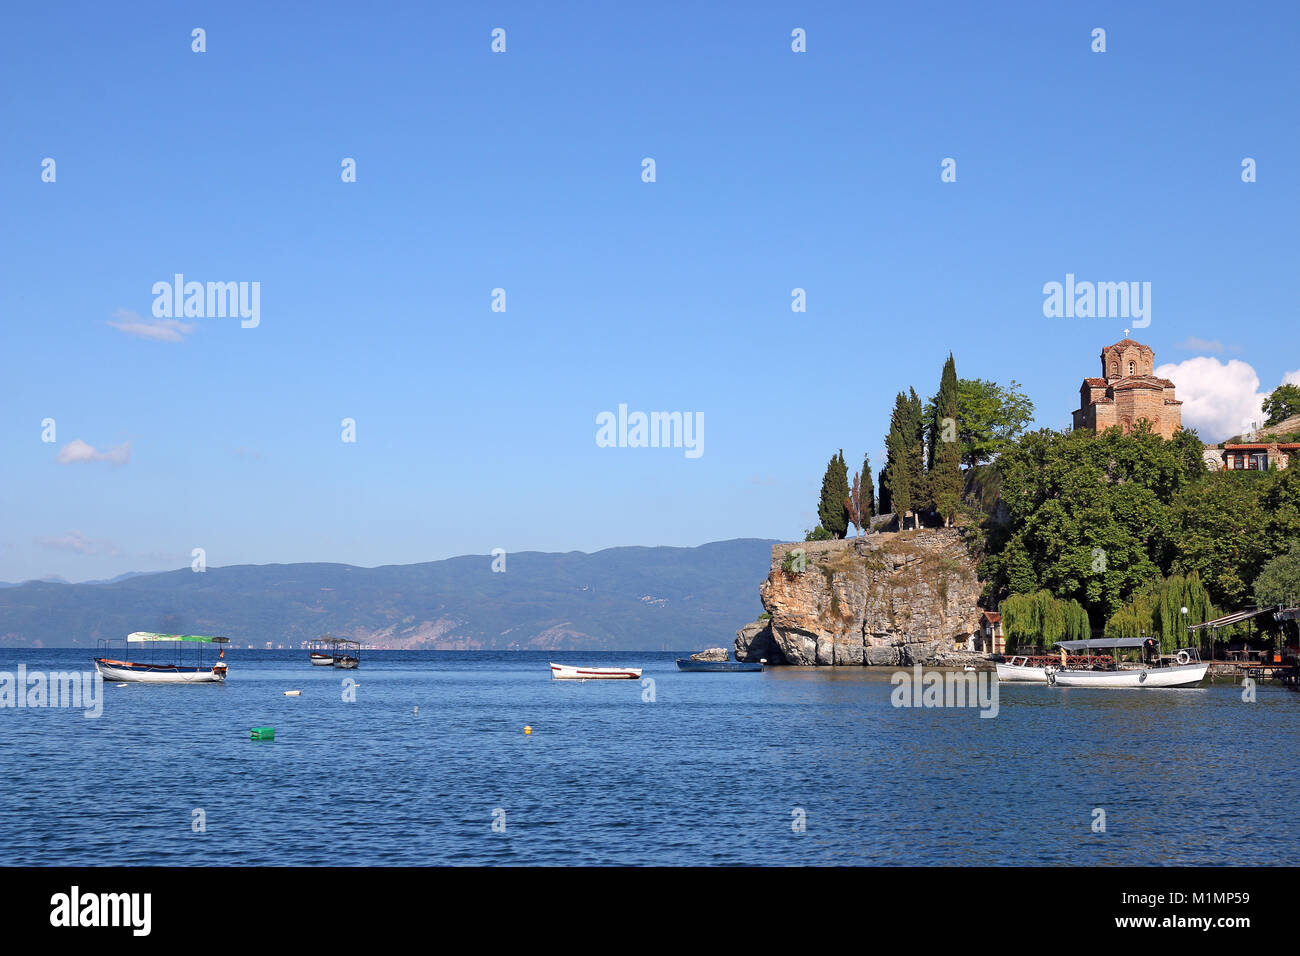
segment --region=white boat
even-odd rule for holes
[[[1208,668],[1207,662],[1184,665],[1092,671],[1080,670],[1061,670],[1054,673],[1051,683],[1064,687],[1137,688],[1148,687],[1195,687],[1204,679]]]
[[[142,662],[124,661],[104,656],[94,658],[95,667],[104,679],[119,682],[164,683],[220,683],[226,679],[228,668],[224,661],[224,644],[228,643],[228,638],[191,635],[158,634],[149,632],[135,632],[127,636],[126,643],[148,645],[154,648],[163,645],[174,647],[177,652],[175,662]],[[205,643],[220,645],[220,656],[213,665],[202,664],[202,647]],[[180,663],[180,649],[187,645],[197,646],[199,662],[193,666]],[[108,650],[109,644],[101,640],[101,646]]]
[[[592,679],[636,679],[641,677],[642,669],[636,668],[572,666],[550,663],[551,674],[553,679],[587,680]]]
[[[1139,660],[1135,663],[1123,663],[1117,657],[1095,668],[1079,667],[1062,668],[1049,675],[1049,684],[1062,687],[1128,688],[1169,688],[1198,686],[1207,674],[1208,664],[1199,660],[1199,652],[1194,648],[1186,648],[1178,651],[1171,664],[1158,654],[1155,638],[1122,638],[1058,642],[1057,646],[1069,651],[1107,649],[1139,648]]]
[[[315,666],[333,666],[333,658],[331,655],[318,652],[312,652],[309,656],[310,663]]]
[[[1008,662],[995,664],[999,682],[1021,682],[1048,683],[1049,673],[1055,671],[1056,667],[1032,666],[1028,664],[1029,658],[1025,656],[1012,656]]]

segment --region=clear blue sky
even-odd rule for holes
[[[1266,391],[1297,367],[1297,3],[1197,3],[745,4],[246,4],[18,5],[0,35],[2,258],[0,581],[56,574],[75,580],[189,565],[191,548],[205,547],[209,565],[303,561],[396,564],[470,553],[695,543],[740,536],[793,537],[810,525],[824,463],[841,446],[852,468],[881,448],[894,393],[911,385],[929,396],[951,349],[960,375],[1023,382],[1045,426],[1064,426],[1102,346],[1122,337],[1125,320],[1044,318],[1042,286],[1071,272],[1083,279],[1152,282],[1152,323],[1138,333],[1164,364],[1206,354],[1250,364]],[[204,317],[174,342],[145,338],[108,323],[151,322],[152,284],[179,272],[192,280],[261,282],[261,326]],[[595,417],[618,406],[703,413],[705,452],[597,447]],[[74,440],[113,458],[59,463]],[[1242,157],[1258,161],[1258,183],[1241,183]],[[342,158],[357,159],[358,182],[340,182]],[[808,312],[791,313],[792,288],[807,289]],[[957,159],[957,183],[939,182],[944,157]],[[1107,30],[1107,53],[1090,52],[1092,28]],[[494,27],[507,30],[507,53],[489,51]],[[793,28],[807,30],[807,54],[790,51]],[[192,28],[207,30],[207,53],[191,52]],[[339,440],[344,417],[357,420],[357,443]],[[641,182],[642,158],[656,159],[657,183]],[[507,291],[507,312],[489,310],[495,287]],[[57,442],[40,441],[44,418],[56,420]],[[43,158],[56,160],[56,182],[41,182]]]

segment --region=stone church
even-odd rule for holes
[[[1073,412],[1073,427],[1101,431],[1118,424],[1126,433],[1141,419],[1149,421],[1153,432],[1169,439],[1181,426],[1181,402],[1175,398],[1174,383],[1154,375],[1154,353],[1151,348],[1128,337],[1103,349],[1101,353],[1102,377],[1085,379],[1081,387],[1079,409]]]

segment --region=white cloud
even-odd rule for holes
[[[130,442],[107,448],[102,452],[97,450],[91,445],[77,438],[64,446],[56,455],[56,461],[61,464],[71,464],[94,461],[107,461],[115,465],[125,464],[130,458]]]
[[[1222,355],[1227,350],[1221,340],[1208,340],[1192,335],[1183,341],[1175,344],[1175,348],[1188,351],[1204,352]],[[1234,346],[1233,351],[1238,351]]]
[[[1283,377],[1282,384],[1292,384],[1300,386],[1300,369],[1299,369],[1285,373]]]
[[[70,551],[85,555],[102,555],[115,556],[118,552],[116,546],[110,541],[106,539],[91,539],[74,530],[60,537],[38,537],[33,540],[41,546],[57,550]]]
[[[170,318],[144,318],[129,310],[119,309],[114,314],[114,318],[106,323],[126,334],[156,341],[173,342],[182,342],[184,336],[194,331],[197,326],[191,323],[186,323]]]
[[[1268,392],[1261,392],[1258,375],[1251,365],[1238,359],[1230,359],[1226,363],[1212,357],[1201,356],[1156,367],[1156,374],[1174,381],[1177,396],[1182,402],[1182,421],[1185,427],[1196,428],[1203,441],[1216,442],[1247,431],[1252,423],[1263,425],[1262,403]]]

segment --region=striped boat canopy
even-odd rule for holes
[[[220,644],[229,643],[229,639],[225,637],[211,636],[163,634],[148,632],[134,632],[125,639],[130,643],[176,642],[216,643]]]

